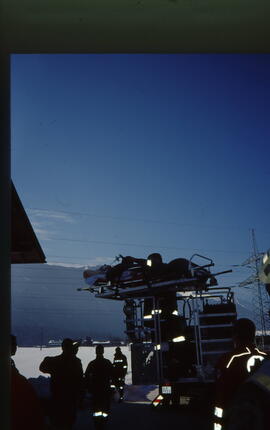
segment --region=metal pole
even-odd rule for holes
[[[145,331],[144,327],[143,312],[143,303],[140,298],[139,302],[140,306],[139,310],[140,312],[140,317],[138,322],[136,323],[139,328],[139,339],[140,341],[145,340]]]
[[[156,311],[157,307],[157,302],[158,302],[155,296],[152,297],[152,301],[153,305],[152,307],[154,323],[154,337],[155,335],[154,347],[156,359],[157,371],[158,384],[160,384],[161,377],[160,374],[160,356],[158,348],[158,344],[161,345],[160,342],[160,334],[158,324]]]
[[[197,368],[200,366],[200,359],[198,341],[198,336],[197,327],[198,323],[197,308],[195,310],[195,301],[193,296],[192,298],[192,309],[194,325],[194,334],[196,350]]]
[[[1,380],[0,388],[1,400],[0,405],[1,429],[6,430],[10,429],[10,324],[10,271],[11,237],[11,188],[10,165],[10,55],[2,51],[0,55],[0,208],[1,212],[0,233],[0,330],[0,382]]]
[[[198,332],[198,340],[199,348],[200,364],[202,367],[203,363],[202,344],[201,334],[200,317],[200,304],[198,304],[198,295],[196,291],[196,304],[197,314]]]
[[[161,327],[160,314],[159,309],[160,311],[160,300],[156,298],[158,305],[157,307],[158,311],[156,315],[157,319],[157,323],[158,333],[159,337],[158,342],[160,346],[160,349],[158,350],[159,356],[159,373],[160,383],[162,382],[163,378],[163,366],[162,347],[162,338]]]

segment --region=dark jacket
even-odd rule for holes
[[[12,361],[11,370],[11,430],[20,430],[24,429],[31,430],[41,430],[45,428],[45,418],[40,401],[31,383],[22,375],[17,370],[13,362]]]
[[[81,360],[75,356],[71,355],[62,354],[54,357],[46,357],[40,365],[40,371],[44,373],[49,373],[51,376],[50,387],[52,396],[56,398],[59,397],[78,399],[81,398],[83,391],[83,371],[82,367]]]
[[[86,386],[89,392],[95,393],[102,392],[107,393],[105,392],[110,392],[110,388],[111,382],[113,378],[113,371],[114,371],[112,363],[107,359],[102,356],[97,358],[89,363],[85,372],[85,376]]]
[[[217,365],[216,392],[216,406],[225,409],[229,407],[237,391],[244,381],[255,371],[257,366],[260,365],[261,361],[268,357],[267,354],[261,351],[253,345],[249,345],[247,346],[239,347],[229,353],[223,355],[220,359]]]

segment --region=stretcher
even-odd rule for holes
[[[85,281],[88,286],[84,288],[78,288],[79,291],[89,291],[97,296],[95,297],[119,300],[123,300],[127,298],[158,295],[165,292],[172,291],[170,292],[180,291],[184,292],[191,291],[207,291],[208,288],[217,285],[216,276],[225,273],[231,272],[231,270],[215,273],[211,273],[210,268],[214,266],[213,260],[195,253],[189,260],[183,259],[177,259],[167,264],[160,266],[162,270],[152,270],[147,267],[146,260],[140,259],[132,259],[132,257],[126,257],[120,256],[116,258],[123,262],[118,265],[126,268],[126,270],[114,270],[114,273],[120,272],[113,279],[111,275],[113,266],[103,266],[97,271],[85,270],[84,275]],[[205,264],[195,264],[193,260],[197,257],[208,262]],[[128,258],[129,266],[123,264],[124,258]],[[115,265],[113,269],[119,269]]]

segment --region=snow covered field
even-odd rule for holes
[[[61,347],[42,348],[34,347],[18,347],[16,354],[13,358],[15,362],[17,367],[21,374],[28,378],[36,378],[40,376],[49,376],[39,371],[39,366],[43,359],[47,356],[53,356],[61,354],[62,350]],[[78,352],[77,357],[81,359],[83,368],[84,372],[89,362],[95,358],[95,347],[80,347]],[[128,374],[126,378],[126,383],[131,385],[131,359],[130,354],[129,347],[121,347],[122,352],[126,355],[128,362]],[[104,347],[104,357],[112,361],[115,351],[115,347]]]
[[[53,356],[61,354],[62,350],[61,347],[43,348],[41,349],[37,347],[18,347],[16,354],[13,358],[18,369],[21,374],[28,378],[35,378],[35,381],[31,380],[34,384],[38,392],[43,393],[48,392],[48,385],[44,386],[47,381],[43,378],[49,378],[48,374],[41,373],[39,370],[39,366],[45,356]],[[131,356],[129,347],[121,347],[122,352],[126,355],[128,362],[128,373],[126,377],[126,383],[129,387],[126,387],[126,401],[147,402],[153,400],[157,393],[156,386],[153,385],[149,386],[132,386],[131,363]],[[89,362],[95,358],[95,347],[80,347],[77,356],[82,362],[84,372]],[[112,361],[115,351],[115,347],[104,347],[104,357]]]

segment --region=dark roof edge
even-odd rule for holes
[[[41,263],[46,263],[46,258],[32,226],[17,192],[12,181],[11,199],[12,205],[12,224],[11,228],[12,232],[12,241],[11,262],[17,264],[22,263],[20,264]],[[28,249],[28,245],[25,249],[24,244],[21,239],[21,236],[26,236],[26,244],[31,244],[31,249]],[[18,232],[21,234],[19,238]],[[14,210],[15,212],[15,217],[14,214]]]

